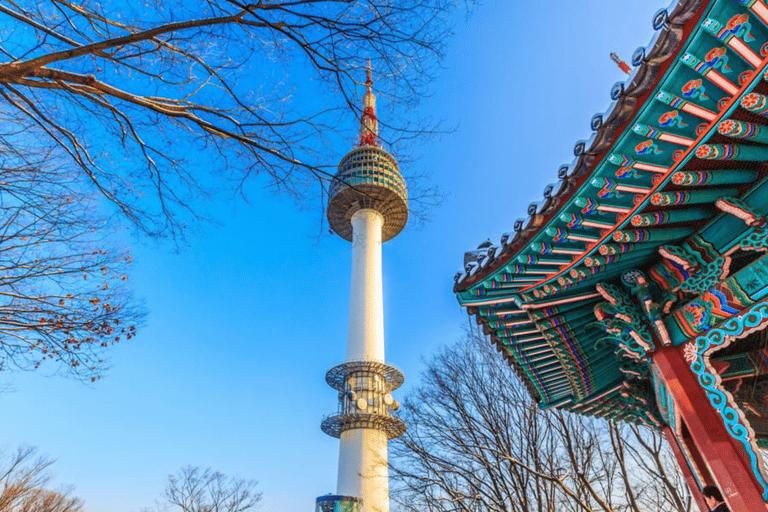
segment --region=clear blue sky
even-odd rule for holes
[[[168,247],[136,246],[131,282],[150,312],[147,325],[136,338],[115,346],[106,378],[92,386],[38,373],[0,375],[0,382],[12,385],[14,392],[0,394],[0,445],[7,450],[24,443],[37,446],[55,459],[56,484],[72,484],[90,512],[134,512],[155,502],[169,474],[187,463],[259,480],[265,512],[312,512],[316,496],[335,491],[338,442],[319,432],[320,418],[336,409],[336,393],[323,382],[326,370],[344,359],[351,247],[338,237],[317,237],[320,209],[303,209],[252,186],[251,202],[218,206],[212,214],[224,224],[194,238],[181,255],[172,254]],[[416,148],[416,172],[431,171],[435,182],[449,197],[422,228],[410,227],[383,248],[386,360],[404,370],[407,384],[395,396],[401,401],[418,381],[424,359],[461,336],[468,318],[452,294],[453,277],[462,264],[463,253],[488,238],[497,241],[556,178],[558,166],[572,162],[575,141],[590,137],[589,119],[610,106],[609,87],[626,77],[607,56],[613,50],[629,62],[634,50],[652,40],[652,13],[664,6],[651,0],[595,0],[538,2],[515,0],[485,0],[467,22],[459,16],[444,68],[424,111],[460,127],[455,134]],[[337,160],[350,148],[340,146],[333,158]]]

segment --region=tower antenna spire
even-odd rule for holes
[[[366,91],[363,97],[363,112],[360,121],[360,138],[359,147],[366,146],[377,146],[376,140],[378,136],[378,125],[376,115],[376,98],[372,90],[373,86],[372,72],[370,59],[368,59],[366,70]]]

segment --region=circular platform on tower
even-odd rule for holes
[[[376,375],[381,376],[386,384],[386,390],[391,391],[396,389],[403,385],[404,379],[403,373],[397,368],[386,363],[375,361],[353,361],[340,364],[335,366],[328,371],[326,375],[326,381],[329,386],[339,391],[343,391],[347,385],[348,377],[353,374],[364,375]]]
[[[321,430],[326,434],[335,438],[339,438],[343,432],[353,429],[373,429],[380,430],[385,432],[389,440],[402,436],[406,432],[407,428],[405,422],[400,418],[378,414],[360,413],[354,414],[342,414],[325,417],[321,424]]]
[[[352,241],[352,230],[351,217],[360,209],[372,209],[377,211],[383,216],[382,241],[385,242],[395,237],[405,227],[408,217],[408,200],[406,183],[400,173],[396,160],[387,151],[375,146],[366,145],[354,149],[343,157],[329,189],[329,201],[327,211],[327,217],[332,230],[347,241]]]

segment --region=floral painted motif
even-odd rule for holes
[[[746,95],[741,99],[741,106],[745,108],[753,107],[758,104],[761,100],[761,95],[753,92]]]
[[[663,153],[653,141],[651,138],[640,143],[635,147],[635,151],[638,155],[653,154],[659,154]]]
[[[751,25],[749,22],[749,14],[737,14],[730,19],[726,25],[725,29],[732,34],[743,39],[746,42],[751,42],[755,40],[755,37],[750,33],[751,29]]]
[[[702,79],[698,79],[694,80],[691,80],[685,84],[682,88],[682,96],[689,99],[698,98],[705,101],[710,99],[705,93],[706,89],[703,85]]]
[[[696,149],[695,153],[696,157],[701,159],[718,160],[725,160],[736,159],[738,156],[738,147],[730,144],[702,144]]]
[[[718,132],[722,134],[726,134],[732,132],[736,129],[736,123],[733,119],[728,119],[721,122],[718,126]]]
[[[705,57],[705,63],[715,69],[719,68],[725,74],[729,73],[733,70],[727,66],[728,58],[726,54],[727,48],[725,47],[718,47],[710,50]]]
[[[698,158],[707,158],[712,152],[711,147],[707,145],[703,144],[705,145],[701,145],[697,148],[695,153]]]
[[[733,153],[730,151],[730,146],[722,145],[702,144],[695,150],[695,156],[701,159],[726,159]]]
[[[684,316],[689,322],[693,326],[699,331],[706,330],[712,327],[712,321],[711,306],[707,303],[695,300],[684,307],[683,312]]]
[[[740,103],[741,107],[751,112],[761,116],[765,116],[768,115],[768,98],[761,94],[753,92],[742,97]]]
[[[651,203],[656,206],[664,206],[685,204],[688,198],[688,194],[685,192],[657,192],[651,195]]]
[[[637,227],[655,226],[664,223],[668,220],[668,214],[665,212],[654,212],[646,214],[640,215],[635,215],[631,218],[631,222],[632,226]]]
[[[676,127],[683,128],[688,126],[688,123],[683,122],[678,110],[673,110],[663,114],[659,119],[660,126],[665,127]]]
[[[615,176],[620,179],[629,178],[641,178],[637,171],[631,167],[621,167],[616,171]]]
[[[683,186],[698,186],[707,184],[710,174],[703,172],[675,172],[672,176],[672,184]]]
[[[697,349],[696,344],[693,340],[689,342],[684,345],[684,358],[690,365],[696,360],[697,356]]]

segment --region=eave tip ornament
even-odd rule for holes
[[[610,56],[611,60],[613,60],[624,73],[629,74],[631,73],[631,67],[625,62],[615,53],[611,51]]]
[[[376,105],[376,98],[372,90],[373,83],[370,59],[368,59],[366,70],[366,91],[363,98],[364,102],[363,112],[360,120],[361,124],[360,131],[360,140],[359,147],[368,146],[378,146],[376,141],[378,134],[378,129],[375,109]]]

